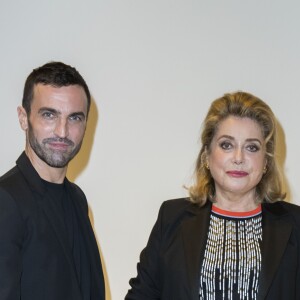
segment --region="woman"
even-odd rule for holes
[[[300,207],[282,201],[285,196],[282,191],[279,171],[275,157],[276,122],[273,113],[267,104],[253,95],[241,92],[231,94],[227,94],[213,102],[206,117],[202,134],[202,146],[196,164],[196,184],[189,189],[190,198],[166,201],[162,204],[157,221],[152,231],[147,245],[141,254],[137,277],[130,280],[131,287],[125,299],[130,300],[136,299],[141,300],[159,299],[168,300],[225,299],[267,299],[272,300],[281,299],[285,300],[300,299]]]

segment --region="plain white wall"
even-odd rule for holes
[[[300,189],[298,171],[300,167],[299,117],[300,23],[299,15],[300,5],[298,1],[248,1],[154,0],[150,1],[134,0],[79,0],[58,0],[46,1],[29,0],[25,1],[0,1],[0,57],[1,61],[0,76],[1,91],[0,128],[1,132],[0,169],[1,174],[13,166],[16,159],[24,147],[24,135],[18,125],[16,108],[20,103],[25,79],[32,69],[51,60],[61,60],[76,67],[86,79],[94,99],[87,136],[81,153],[70,165],[69,176],[83,188],[89,201],[92,219],[101,250],[106,271],[108,299],[123,299],[128,287],[128,280],[135,275],[138,256],[145,244],[156,218],[159,207],[163,200],[187,195],[182,185],[190,183],[194,164],[199,147],[199,136],[201,124],[211,101],[227,92],[242,90],[250,92],[265,100],[272,108],[280,122],[280,160],[284,165],[290,201],[300,204]]]

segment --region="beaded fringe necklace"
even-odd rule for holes
[[[232,300],[253,300],[257,299],[258,283],[261,267],[261,253],[260,246],[262,239],[262,221],[261,206],[251,212],[243,213],[233,213],[221,210],[213,205],[211,215],[208,236],[205,252],[200,275],[200,281],[199,300],[206,300],[227,299]]]

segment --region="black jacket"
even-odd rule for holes
[[[62,234],[58,225],[61,221],[55,212],[53,205],[48,197],[43,184],[38,174],[31,164],[24,152],[19,158],[16,166],[0,178],[0,300],[82,300],[71,250],[68,242]],[[66,181],[67,190],[71,197],[78,219],[79,226],[84,234],[86,247],[91,265],[91,295],[93,300],[105,300],[104,282],[99,252],[88,216],[88,206],[83,192],[74,184]]]
[[[204,207],[200,207],[184,199],[177,199],[164,202],[161,207],[158,218],[151,233],[147,246],[141,253],[140,260],[137,267],[138,271],[137,277],[130,280],[131,288],[125,298],[127,300],[199,300],[200,271],[205,249],[210,217],[211,203],[207,203]],[[262,204],[263,216],[262,266],[259,283],[258,300],[289,300],[300,299],[300,207],[284,202],[277,202],[273,204]]]

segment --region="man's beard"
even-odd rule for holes
[[[49,138],[43,139],[40,144],[35,136],[31,123],[29,121],[28,128],[28,138],[30,146],[38,157],[47,164],[52,167],[58,168],[62,168],[68,165],[69,161],[73,159],[75,155],[79,152],[82,144],[82,140],[80,143],[70,150],[65,151],[61,150],[56,150],[46,147],[47,144],[53,142],[62,142],[70,146],[74,147],[74,142],[66,138]]]

